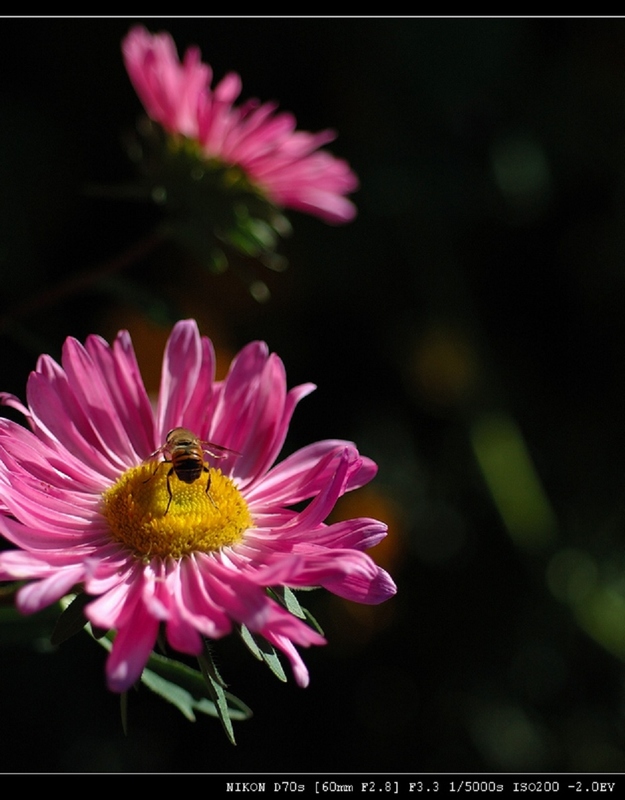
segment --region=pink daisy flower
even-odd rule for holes
[[[273,598],[269,587],[323,587],[344,598],[367,604],[380,603],[396,592],[393,580],[362,551],[386,536],[385,524],[366,518],[323,524],[339,496],[372,480],[377,468],[348,441],[326,440],[304,447],[276,465],[296,403],[315,388],[309,383],[287,390],[284,363],[261,342],[250,343],[236,356],[224,381],[215,381],[212,342],[200,335],[194,320],[176,324],[165,349],[159,395],[155,410],[146,394],[128,332],[120,332],[111,346],[98,336],[90,336],[84,346],[71,337],[64,342],[61,364],[43,355],[27,383],[27,407],[12,395],[2,395],[2,402],[24,413],[31,430],[0,418],[0,532],[15,548],[0,553],[0,580],[27,580],[17,593],[17,607],[25,614],[36,612],[81,587],[90,599],[83,612],[93,626],[116,633],[106,667],[108,687],[117,693],[127,690],[141,675],[161,629],[173,650],[198,655],[206,639],[219,639],[239,624],[260,635],[288,656],[298,685],[308,685],[308,672],[295,646],[325,644],[325,639]]]
[[[357,188],[358,180],[347,163],[318,148],[335,139],[335,132],[328,130],[315,134],[296,130],[296,120],[291,113],[276,113],[276,104],[250,100],[239,106],[234,105],[241,91],[241,78],[235,73],[229,73],[211,90],[212,71],[209,65],[202,63],[199,48],[189,47],[181,64],[173,40],[168,33],[150,34],[144,27],[134,27],[128,34],[121,45],[128,74],[149,116],[174,137],[184,137],[197,145],[205,161],[239,167],[255,187],[273,203],[315,215],[331,223],[345,223],[356,215],[355,205],[344,196]]]

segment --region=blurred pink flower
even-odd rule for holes
[[[373,519],[362,518],[323,524],[339,496],[372,480],[377,467],[349,442],[330,439],[306,446],[272,467],[283,445],[295,405],[315,387],[307,383],[287,391],[284,363],[261,342],[250,343],[236,356],[224,381],[214,381],[214,353],[210,340],[200,336],[194,320],[176,324],[165,349],[157,409],[153,409],[143,384],[128,332],[120,332],[111,346],[98,336],[90,336],[84,346],[71,337],[64,344],[61,365],[43,355],[28,380],[26,407],[14,395],[2,394],[1,401],[24,414],[32,430],[0,418],[0,533],[16,548],[0,553],[0,580],[28,580],[16,595],[20,611],[33,614],[81,586],[92,599],[84,608],[85,615],[96,627],[117,631],[106,669],[109,689],[120,693],[139,679],[162,625],[172,649],[198,655],[204,638],[217,639],[231,632],[233,624],[243,624],[287,654],[298,685],[308,684],[308,672],[294,645],[325,644],[324,638],[274,600],[266,588],[321,586],[340,596],[360,603],[377,604],[395,593],[394,581],[362,551],[384,538],[387,526]],[[198,464],[207,468],[190,482],[179,479],[176,466],[193,464],[162,447],[169,431],[181,425],[206,443]],[[313,498],[303,509],[296,505]]]
[[[335,139],[334,132],[327,130],[315,134],[296,130],[296,120],[291,113],[276,113],[276,104],[250,100],[240,106],[233,106],[241,91],[241,79],[236,73],[229,73],[211,90],[212,71],[209,65],[202,63],[199,48],[189,47],[181,64],[173,40],[168,33],[150,34],[144,27],[134,27],[121,44],[129,76],[149,116],[173,136],[181,136],[198,143],[202,156],[230,166],[238,165],[257,188],[274,203],[316,215],[333,224],[350,221],[356,214],[355,205],[344,196],[358,187],[358,180],[347,163],[318,148]]]

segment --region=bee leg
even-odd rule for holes
[[[218,507],[213,498],[209,490],[211,483],[211,478],[209,469],[205,466],[202,470],[208,474],[207,482],[205,491],[213,506],[217,509]]]
[[[158,470],[162,465],[163,464],[168,462],[165,461],[160,461],[156,466],[153,472],[147,479],[142,482],[146,483],[150,481],[156,474]]]
[[[163,516],[165,516],[168,512],[170,505],[172,501],[173,497],[170,485],[170,477],[174,471],[174,467],[172,467],[167,474],[166,483],[169,497],[166,509]]]

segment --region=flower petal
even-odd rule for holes
[[[200,402],[206,408],[210,403],[211,388],[213,379],[214,355],[208,340],[202,340],[194,320],[184,320],[175,325],[170,336],[165,350],[156,418],[156,427],[158,440],[155,446],[159,447],[164,443],[168,432],[175,427],[186,427],[204,424]],[[201,431],[194,430],[195,435],[201,435]],[[188,413],[190,418],[186,419]]]
[[[101,373],[103,381],[110,393],[110,400],[121,423],[122,436],[127,437],[133,453],[141,460],[146,459],[154,447],[154,413],[142,380],[134,351],[127,331],[120,331],[111,348],[104,340],[97,336],[90,336],[86,343],[86,349]]]
[[[246,498],[251,507],[273,505],[293,505],[315,495],[325,487],[336,469],[336,461],[348,451],[351,464],[348,480],[345,486],[345,491],[350,491],[366,484],[376,475],[377,468],[373,461],[360,455],[353,443],[341,440],[325,440],[307,446],[297,451],[267,472],[261,479],[246,489]]]
[[[109,689],[114,692],[122,692],[127,690],[139,679],[154,646],[158,630],[158,621],[149,614],[147,610],[141,603],[136,603],[132,617],[132,623],[121,627],[116,634],[111,652],[107,660],[106,668],[107,684]]]
[[[32,614],[52,604],[68,593],[76,584],[81,582],[84,576],[84,569],[81,565],[55,570],[53,574],[41,580],[27,584],[18,591],[16,600],[19,610],[25,614]]]
[[[364,604],[375,605],[385,601],[397,593],[396,585],[388,573],[381,568],[376,567],[372,575],[361,572],[355,572],[338,580],[330,578],[319,582],[323,587],[337,595],[349,600]]]

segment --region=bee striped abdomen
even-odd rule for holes
[[[185,454],[176,460],[175,465],[172,469],[180,480],[186,483],[190,484],[199,479],[205,467],[203,458],[195,454]]]

